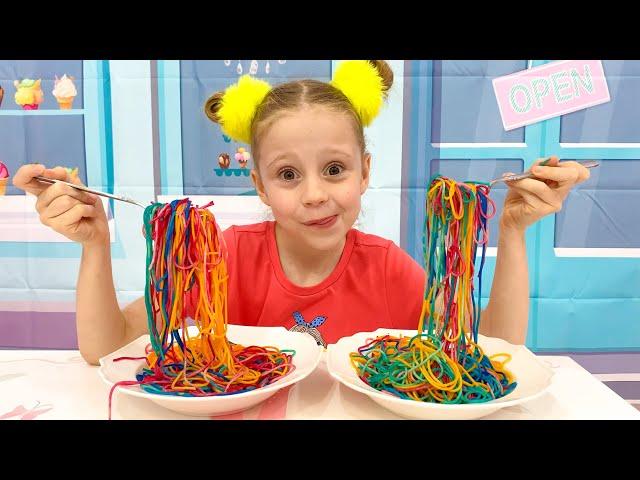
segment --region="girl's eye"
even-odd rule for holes
[[[280,176],[283,180],[287,181],[291,181],[295,180],[296,176],[295,172],[292,170],[288,169],[281,172],[280,171]]]
[[[329,166],[327,170],[327,173],[332,176],[339,175],[341,172],[342,174],[343,169],[340,165],[334,164],[330,166]]]

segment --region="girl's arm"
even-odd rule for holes
[[[539,159],[531,169],[538,179],[531,178],[507,183],[509,189],[500,221],[496,267],[488,305],[481,315],[480,333],[487,336],[499,337],[516,344],[524,344],[526,339],[529,307],[529,287],[525,237],[526,228],[546,215],[560,211],[564,201],[573,187],[589,178],[589,170],[576,162],[568,161],[560,163],[557,157],[551,157],[542,167]]]

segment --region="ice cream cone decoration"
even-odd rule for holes
[[[248,161],[251,157],[250,153],[243,148],[244,147],[239,147],[235,155],[235,158],[238,162],[241,168],[246,168],[247,163]]]
[[[67,110],[72,109],[74,100],[77,95],[77,90],[73,82],[74,77],[68,77],[65,73],[62,78],[55,77],[55,81],[54,88],[52,92],[58,103],[61,110]]]

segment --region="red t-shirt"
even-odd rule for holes
[[[319,284],[309,287],[298,286],[289,281],[281,266],[275,236],[275,223],[271,221],[250,225],[229,227],[223,234],[228,248],[228,323],[255,326],[282,326],[293,331],[304,331],[315,337],[319,344],[335,343],[341,337],[382,328],[416,329],[419,318],[426,279],[424,269],[392,241],[353,229],[348,232],[341,258],[331,274]]]

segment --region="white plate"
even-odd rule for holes
[[[499,353],[509,353],[513,357],[505,366],[514,375],[517,385],[513,392],[499,399],[483,403],[473,404],[439,404],[403,399],[379,391],[369,386],[360,379],[351,364],[349,355],[363,345],[370,339],[387,334],[395,336],[413,336],[417,331],[405,330],[379,329],[374,332],[362,332],[349,337],[343,337],[335,344],[329,345],[327,350],[327,367],[332,376],[347,387],[367,395],[378,404],[402,417],[418,419],[475,419],[494,413],[500,409],[530,401],[544,394],[551,384],[553,371],[545,365],[529,350],[524,346],[511,344],[501,339],[479,335],[479,344],[487,356]]]
[[[322,349],[311,336],[303,332],[291,332],[282,327],[256,327],[228,325],[227,337],[230,341],[245,346],[273,346],[281,349],[292,349],[296,352],[293,357],[294,371],[270,385],[243,393],[223,396],[191,397],[147,393],[138,386],[117,387],[116,392],[136,397],[146,398],[161,406],[179,413],[192,416],[216,416],[229,414],[250,408],[269,398],[279,390],[302,380],[314,370],[320,361]],[[110,387],[122,380],[135,380],[136,373],[146,364],[146,360],[124,360],[114,363],[112,359],[125,356],[134,357],[144,356],[145,347],[149,344],[149,335],[144,335],[118,350],[100,359],[99,375]],[[191,326],[188,331],[195,336],[198,332],[197,327]]]

